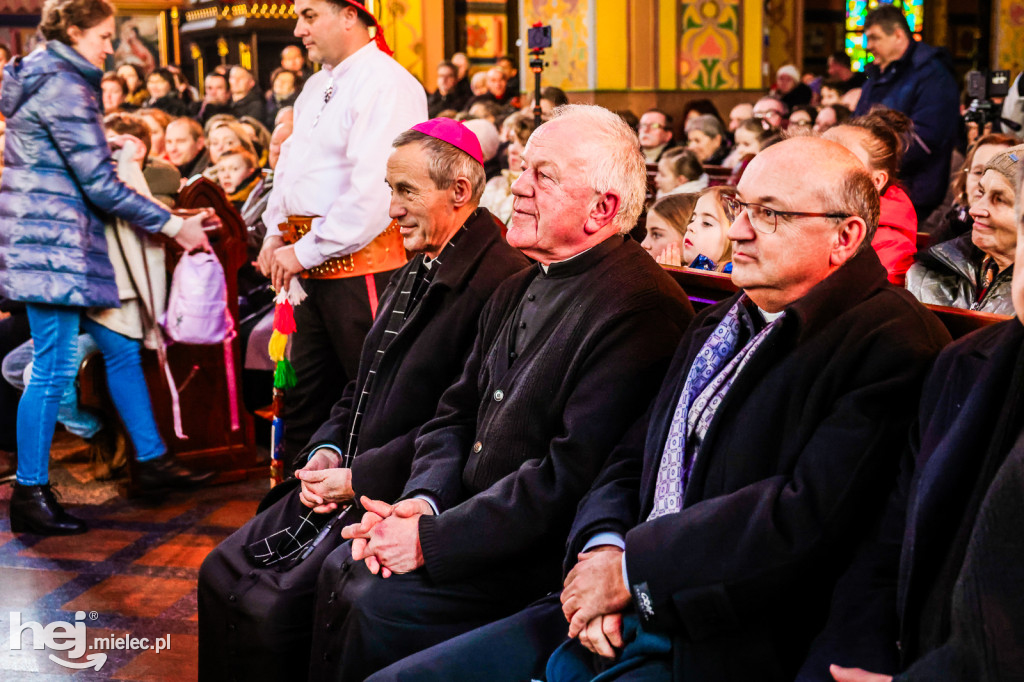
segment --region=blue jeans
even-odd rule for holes
[[[40,485],[48,482],[49,453],[62,395],[78,373],[77,348],[80,328],[90,334],[99,346],[104,358],[108,388],[112,401],[128,431],[138,461],[148,461],[164,454],[166,449],[157,429],[141,367],[140,343],[110,330],[83,316],[80,308],[28,303],[27,310],[35,351],[31,379],[19,403],[18,416],[18,456],[17,483],[24,485]]]
[[[72,381],[63,394],[56,420],[64,426],[67,431],[82,438],[91,438],[102,429],[103,424],[98,416],[80,407],[78,399],[77,381]],[[26,376],[26,370],[33,363],[34,351],[34,342],[30,339],[6,355],[0,365],[4,379],[18,391],[23,392],[31,376]],[[98,347],[92,337],[83,333],[78,336],[77,356],[75,362],[79,367],[87,356],[96,351]]]

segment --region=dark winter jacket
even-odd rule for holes
[[[977,300],[981,265],[984,255],[972,242],[971,232],[930,248],[926,255],[906,272],[906,288],[923,303],[961,308],[991,313],[1009,315],[1014,313],[1011,292],[1013,265],[1009,266],[997,275],[981,300]]]
[[[165,208],[131,190],[118,179],[101,122],[100,85],[101,71],[64,43],[52,40],[45,49],[7,64],[0,94],[0,110],[7,119],[5,164],[0,191],[0,294],[14,300],[74,306],[119,307],[119,298],[104,231],[105,221],[117,216],[148,232],[156,232],[169,221],[170,213]]]
[[[948,185],[951,156],[959,127],[959,93],[949,57],[945,51],[923,43],[912,42],[906,53],[882,71],[874,64],[869,65],[866,72],[869,78],[864,86],[855,112],[856,116],[865,115],[876,103],[904,113],[913,121],[914,140],[904,157],[898,173],[919,215],[928,216],[942,201]]]

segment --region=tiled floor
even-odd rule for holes
[[[11,486],[0,486],[0,681],[103,680],[188,682],[196,679],[197,620],[196,579],[201,561],[218,542],[251,517],[268,484],[263,480],[253,480],[170,497],[157,507],[126,499],[119,494],[117,484],[93,481],[77,442],[66,436],[57,439],[51,476],[68,509],[88,522],[91,530],[85,535],[47,538],[10,533],[7,504]],[[52,642],[63,648],[33,649],[34,635],[32,622],[56,635]],[[93,650],[76,651],[77,633],[50,624],[65,622],[84,631],[83,639]],[[22,623],[21,648],[12,649],[11,620]],[[63,667],[55,659],[78,665],[78,669]],[[94,668],[81,669],[91,658]],[[154,651],[158,638],[164,650]],[[148,650],[138,640],[145,638]]]

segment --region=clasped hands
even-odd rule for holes
[[[565,580],[561,597],[563,612],[570,625],[568,635],[570,639],[579,637],[580,643],[593,652],[608,658],[615,658],[615,649],[623,647],[622,632],[622,612],[632,599],[623,581],[621,566],[622,549],[606,545],[578,555],[578,562],[569,573]]]
[[[314,452],[304,468],[296,470],[295,475],[301,482],[300,501],[315,512],[321,514],[335,511],[339,504],[347,503],[354,499],[351,469],[339,467],[340,459],[336,454],[326,449],[321,449]]]
[[[406,499],[392,505],[362,496],[359,501],[366,511],[360,523],[347,526],[342,531],[342,537],[352,540],[352,555],[354,560],[363,560],[371,573],[387,578],[394,574],[408,573],[422,566],[424,562],[418,532],[419,516],[433,514],[433,508],[423,499]]]
[[[292,278],[304,269],[295,254],[294,245],[285,245],[282,237],[274,235],[265,239],[258,257],[257,263],[262,274],[271,279],[271,283],[275,291],[284,291]]]

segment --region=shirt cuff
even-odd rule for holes
[[[343,454],[340,448],[330,444],[323,444],[316,447],[310,454],[307,459],[307,463],[315,455],[322,450],[327,450],[336,454],[338,458],[339,466],[343,460]]]
[[[167,222],[161,227],[160,232],[170,238],[175,238],[182,228],[184,223],[183,218],[173,215],[171,215]]]
[[[311,231],[296,242],[294,246],[294,253],[297,259],[304,269],[307,270],[322,264],[326,259],[320,252],[315,240],[315,234]]]
[[[431,508],[435,516],[439,515],[438,506],[436,502],[431,496],[425,494],[421,494],[413,497],[412,499],[417,499],[425,501]]]
[[[614,546],[625,551],[625,544],[623,536],[618,533],[612,532],[603,532],[595,535],[587,542],[582,551],[587,552],[595,547],[605,545]]]

